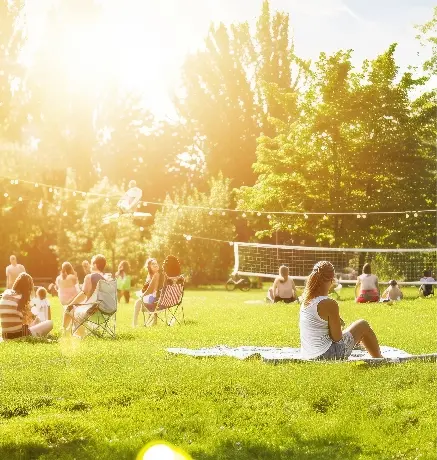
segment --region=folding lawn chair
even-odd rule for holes
[[[109,280],[102,279],[98,281],[95,293],[91,296],[92,301],[84,304],[80,304],[74,312],[72,333],[74,333],[83,325],[88,333],[100,337],[106,334],[115,339],[116,331],[117,293],[117,287],[116,280]]]
[[[159,288],[157,294],[157,298],[153,304],[145,303],[144,296],[141,298],[144,321],[144,325],[146,325],[146,319],[145,314],[146,310],[150,314],[155,313],[160,320],[169,326],[185,323],[184,312],[182,303],[184,292],[184,288],[185,282],[184,277],[180,272],[180,265],[178,259],[173,256],[167,256],[163,265],[163,270],[160,274]]]

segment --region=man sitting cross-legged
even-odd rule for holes
[[[106,265],[106,260],[104,256],[100,254],[97,254],[91,260],[91,273],[85,276],[81,292],[66,306],[63,318],[63,329],[65,334],[67,332],[75,321],[75,318],[84,318],[94,313],[97,307],[91,304],[96,300],[96,292],[98,281],[105,278],[103,271]],[[84,326],[80,326],[74,334],[83,337],[85,333],[85,329]]]

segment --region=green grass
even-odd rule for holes
[[[12,341],[0,345],[0,459],[133,459],[142,446],[152,440],[164,439],[184,449],[197,459],[436,459],[436,364],[419,362],[371,367],[349,363],[292,363],[273,366],[257,360],[241,361],[227,357],[202,359],[171,355],[165,352],[166,347],[202,347],[223,344],[231,345],[299,346],[298,305],[246,304],[244,300],[263,299],[263,291],[229,292],[218,288],[186,292],[184,301],[187,324],[181,327],[131,328],[132,305],[120,304],[117,321],[118,339],[61,339],[50,342]],[[378,304],[358,305],[352,302],[352,289],[343,289],[340,305],[341,314],[347,323],[363,317],[372,324],[382,344],[394,346],[413,353],[436,352],[436,305],[434,299],[414,299],[415,290],[410,289],[410,298],[390,306]],[[52,308],[56,324],[54,335],[58,334],[61,312],[59,304],[53,299]]]

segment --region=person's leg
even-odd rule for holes
[[[138,326],[137,325],[138,320],[138,316],[142,307],[141,299],[139,299],[135,302],[134,307],[133,326],[134,327]]]
[[[274,303],[274,296],[273,289],[272,287],[268,289],[266,299],[267,300],[271,303]]]
[[[128,304],[130,300],[130,291],[128,290],[123,292],[125,293],[124,294],[125,302]]]
[[[48,320],[41,322],[33,326],[29,327],[29,330],[32,336],[46,336],[53,328],[53,321],[51,320]]]
[[[119,303],[121,299],[123,294],[123,291],[119,290],[117,290],[117,298]]]
[[[367,321],[363,320],[358,320],[353,323],[346,329],[342,332],[350,332],[354,338],[355,343],[362,342],[365,347],[371,356],[375,358],[382,358],[382,356],[377,338],[374,332]]]
[[[71,326],[72,322],[74,307],[68,307],[64,309],[63,320],[63,327],[64,331],[68,330]]]

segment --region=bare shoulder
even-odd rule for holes
[[[329,314],[330,313],[334,313],[339,311],[339,308],[338,303],[334,300],[329,298],[323,300],[319,302],[319,311],[322,311]]]

